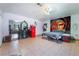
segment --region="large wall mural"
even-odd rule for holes
[[[62,31],[70,33],[70,16],[67,17],[61,18],[60,18],[52,20],[51,21],[50,26],[51,24],[51,29],[49,30],[54,31],[58,31],[56,30],[61,31]]]

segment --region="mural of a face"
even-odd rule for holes
[[[51,33],[53,31],[61,31],[62,33],[62,31],[66,33],[69,33],[70,35],[71,23],[71,17],[69,16],[66,17],[54,19],[53,18],[50,22],[50,29]]]
[[[57,29],[63,31],[65,29],[65,25],[64,21],[60,20],[58,20],[57,23]]]
[[[55,20],[57,21],[53,21],[52,24],[52,31],[58,30],[62,31],[65,30],[65,22],[62,20]]]

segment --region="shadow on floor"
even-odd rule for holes
[[[46,39],[46,40],[58,43],[59,44],[63,43],[63,40],[61,39],[58,40],[48,37],[44,39]]]

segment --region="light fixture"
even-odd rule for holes
[[[45,14],[50,15],[50,14],[52,10],[51,5],[49,4],[45,4],[37,3],[37,4]]]

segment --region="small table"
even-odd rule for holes
[[[11,35],[8,35],[3,38],[3,42],[10,42],[11,40]]]
[[[62,38],[64,42],[70,42],[71,36],[70,34],[63,34],[62,37],[64,38]]]

